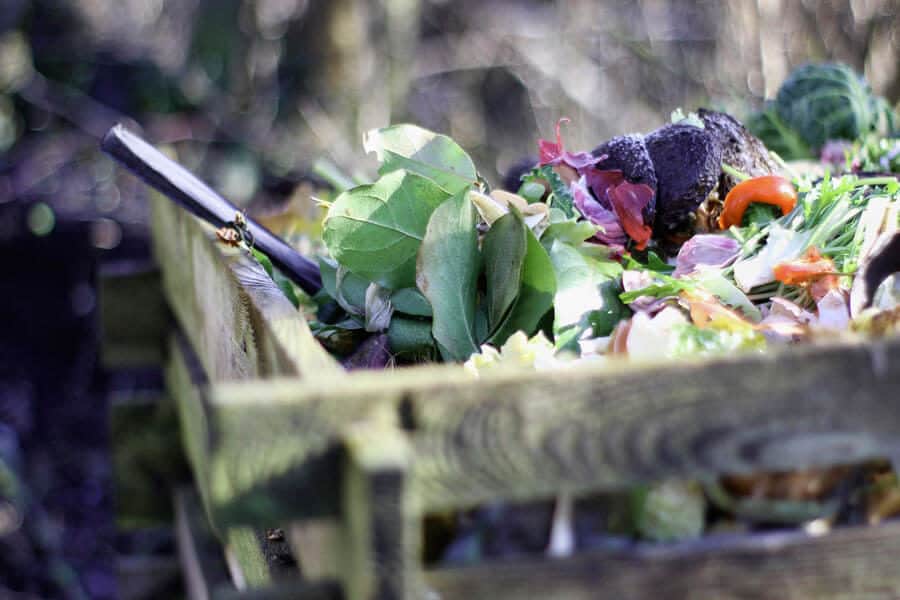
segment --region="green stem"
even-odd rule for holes
[[[746,174],[731,166],[726,163],[721,163],[721,167],[723,171],[727,174],[740,181],[751,179],[751,176]]]
[[[883,185],[887,185],[898,182],[898,178],[891,176],[885,176],[883,177],[873,177],[858,179],[853,185],[853,187],[860,187],[868,185],[870,186]]]

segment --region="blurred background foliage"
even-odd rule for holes
[[[133,181],[115,174],[110,162],[95,153],[95,139],[114,121],[128,117],[154,142],[179,143],[179,156],[238,204],[263,197],[285,198],[321,155],[351,173],[368,167],[360,143],[363,130],[407,120],[451,135],[471,152],[487,178],[493,180],[520,157],[534,153],[537,137],[550,137],[555,120],[564,115],[574,119],[565,134],[571,148],[591,148],[614,134],[656,128],[675,107],[714,106],[743,116],[773,94],[791,68],[807,61],[840,60],[864,73],[876,92],[895,104],[900,94],[900,4],[895,0],[740,0],[735,2],[678,0],[541,1],[415,0],[2,0],[0,39],[0,200],[46,201],[62,213],[94,212],[139,225],[144,209],[126,200],[140,195]]]

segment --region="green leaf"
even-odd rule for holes
[[[417,286],[429,301],[433,311],[432,333],[440,348],[444,359],[450,361],[464,361],[478,349],[475,337],[475,313],[478,277],[481,265],[476,228],[476,210],[467,197],[467,190],[462,190],[435,209],[429,221],[419,254],[417,280]]]
[[[546,192],[546,189],[544,185],[535,181],[527,181],[521,185],[517,192],[521,196],[529,203],[536,203],[541,201]]]
[[[552,308],[554,295],[557,288],[557,283],[553,265],[547,252],[530,229],[527,233],[527,249],[523,264],[520,289],[516,301],[504,322],[491,338],[490,343],[497,346],[502,345],[510,335],[520,330],[530,337],[535,333],[543,316]]]
[[[541,242],[548,250],[552,245],[555,239],[572,246],[577,246],[594,236],[597,232],[599,228],[586,220],[578,221],[575,219],[568,219],[558,222],[551,222],[541,237]]]
[[[403,360],[413,360],[432,357],[435,353],[435,345],[431,330],[431,322],[423,320],[406,318],[394,316],[387,331],[391,352]]]
[[[648,296],[656,298],[664,298],[670,296],[676,296],[682,291],[695,289],[698,286],[696,282],[687,278],[677,279],[661,274],[655,276],[662,281],[651,284],[641,289],[631,291],[620,294],[620,300],[628,305],[643,296]]]
[[[563,182],[561,178],[553,169],[551,165],[545,165],[536,168],[528,175],[525,176],[525,183],[542,180],[547,181],[550,186],[551,193],[551,197],[548,203],[552,208],[560,209],[566,216],[570,218],[579,216],[574,205],[574,199],[568,186]]]
[[[474,331],[476,341],[480,344],[487,340],[490,334],[490,330],[487,313],[487,307],[482,295],[479,295],[475,316],[475,324]]]
[[[495,221],[484,237],[482,248],[485,269],[486,287],[486,301],[488,321],[491,330],[499,325],[518,295],[521,281],[523,263],[527,247],[526,227],[519,211],[514,209]]]
[[[411,287],[401,289],[394,291],[391,297],[391,301],[396,311],[412,316],[431,317],[433,313],[430,305],[427,299],[418,289]]]
[[[625,266],[629,270],[644,270],[667,274],[675,271],[675,266],[669,264],[664,261],[653,251],[648,251],[646,264],[640,262],[632,256],[627,254],[623,257]]]
[[[552,245],[549,254],[556,276],[557,285],[554,300],[554,332],[559,332],[567,327],[578,323],[586,312],[603,308],[604,298],[600,287],[603,282],[611,279],[616,271],[617,264],[606,264],[614,261],[600,261],[584,256],[576,248],[556,240]]]
[[[448,198],[449,194],[428,179],[416,174],[398,171],[382,176],[375,184],[359,186],[341,194],[330,207],[324,223],[323,239],[329,251],[338,263],[357,275],[390,289],[398,289],[414,285],[417,253],[431,215],[435,208]]]
[[[383,175],[398,170],[404,170],[417,173],[432,180],[451,195],[469,187],[477,181],[477,173],[473,162],[463,149],[450,138],[413,125],[402,124],[380,129],[374,129],[364,135],[363,145],[366,152],[375,152],[382,164],[379,171]]]
[[[346,273],[341,282],[340,296],[344,302],[355,308],[351,313],[363,313],[365,306],[366,290],[370,282],[352,273]],[[324,290],[336,301],[339,297],[337,286],[337,273],[339,266],[329,259],[319,256],[318,262]]]
[[[255,249],[251,248],[251,252],[254,257],[260,264],[268,275],[276,284],[282,292],[294,306],[295,308],[299,308],[300,304],[300,299],[294,286],[293,282],[286,277],[277,269],[275,269],[271,261],[267,255]]]

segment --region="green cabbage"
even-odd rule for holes
[[[761,112],[748,119],[748,128],[770,148],[790,159],[811,157],[821,149],[828,140],[837,139],[854,140],[876,131],[885,132],[894,127],[896,118],[890,106],[881,98],[875,96],[866,81],[847,66],[842,64],[825,63],[804,65],[794,70],[781,86],[774,101],[767,104]]]

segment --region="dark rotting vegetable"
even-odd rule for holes
[[[644,140],[653,163],[657,180],[656,214],[654,230],[661,235],[678,231],[688,225],[697,209],[716,188],[721,171],[722,151],[720,146],[712,135],[704,129],[688,124],[666,125],[650,134]]]
[[[751,133],[735,118],[725,113],[701,108],[697,112],[704,125],[705,129],[716,141],[722,152],[722,162],[751,177],[755,177],[773,173],[776,168],[765,145]],[[723,171],[719,179],[718,193],[720,198],[725,198],[728,193],[738,182],[736,178]]]
[[[602,170],[620,170],[626,181],[635,184],[644,184],[650,187],[655,194],[657,190],[657,176],[642,135],[636,134],[631,134],[614,137],[600,145],[591,152],[592,156],[602,156],[606,157],[595,166]],[[654,198],[642,212],[646,223],[653,223],[656,202]]]

